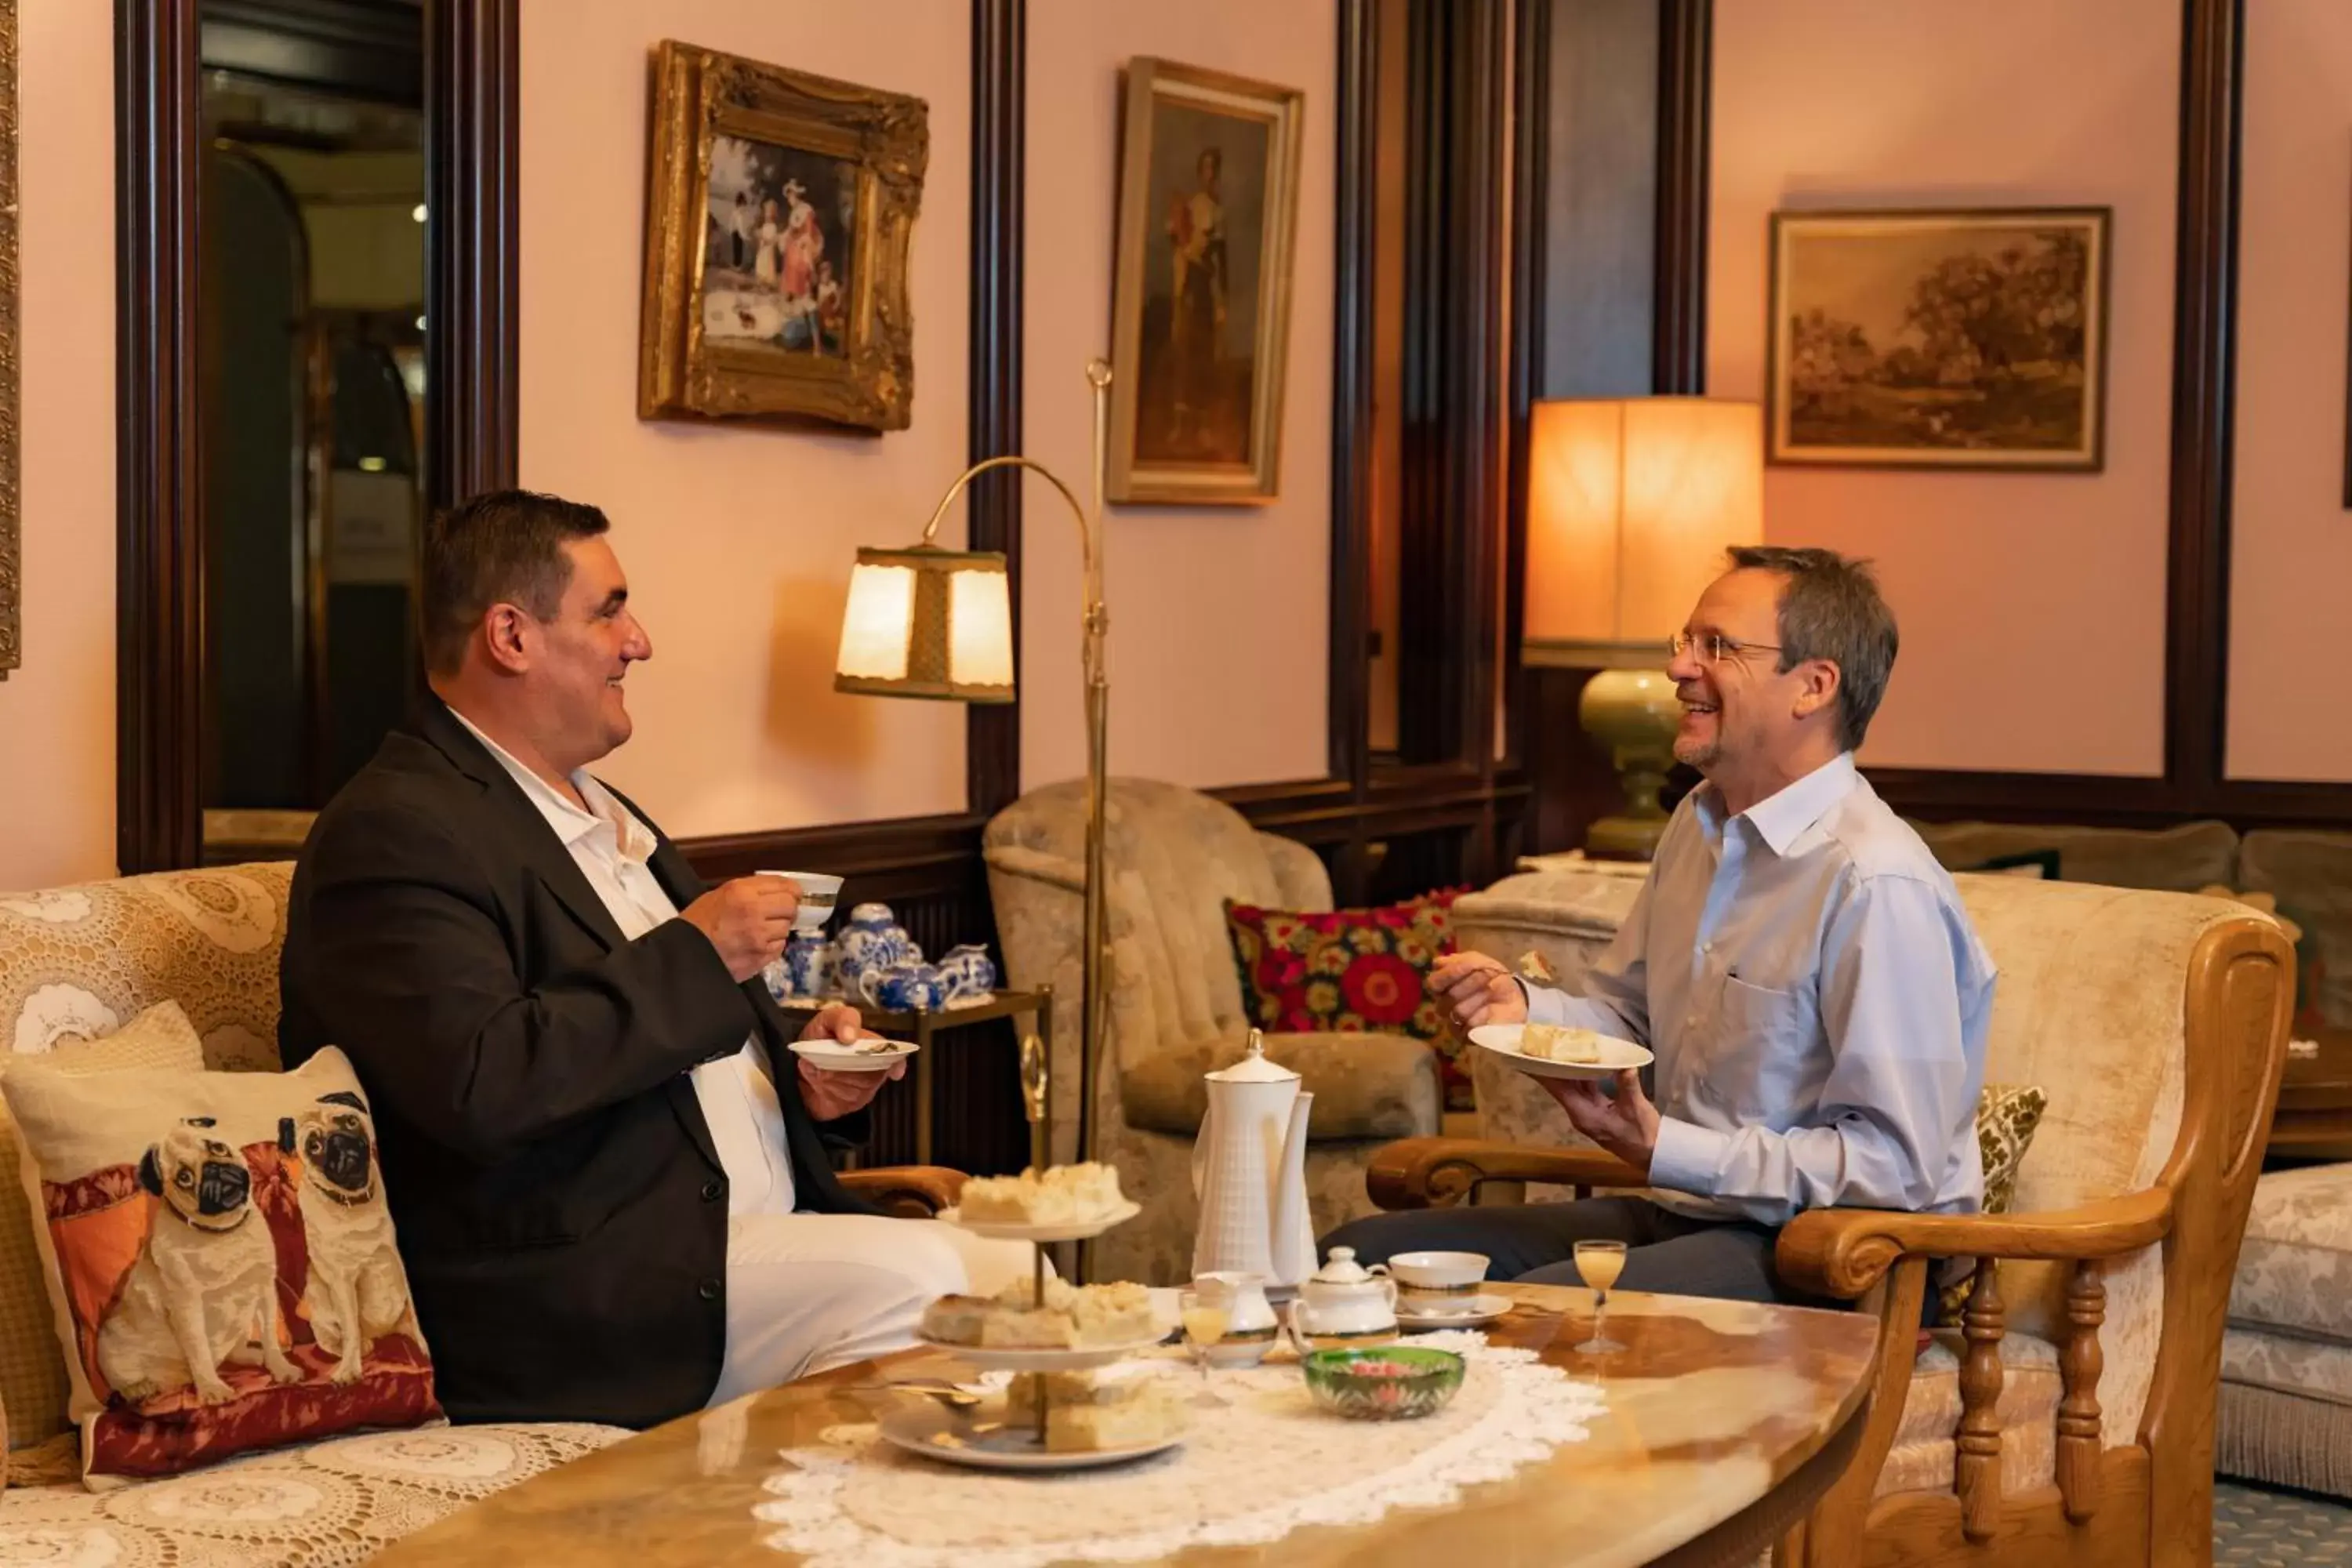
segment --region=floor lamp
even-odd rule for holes
[[[1082,658],[1087,755],[1077,1137],[1078,1158],[1093,1158],[1095,1080],[1108,1027],[1105,855],[1108,683],[1104,655],[1108,619],[1103,593],[1101,519],[1106,470],[1110,366],[1097,359],[1086,369],[1094,397],[1093,506],[1090,512],[1052,470],[1024,456],[999,456],[973,464],[950,484],[913,546],[859,549],[851,578],[835,672],[835,689],[852,693],[1003,704],[1015,700],[1015,666],[1006,558],[1001,552],[950,552],[932,543],[943,517],[973,479],[996,468],[1019,468],[1040,475],[1062,497],[1077,526],[1083,563]],[[1024,1103],[1033,1125],[1033,1152],[1049,1087],[1050,1063],[1024,1045]],[[1037,1150],[1041,1169],[1051,1156]]]

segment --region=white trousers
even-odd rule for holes
[[[730,1221],[727,1268],[727,1343],[721,1374],[709,1402],[713,1406],[807,1375],[911,1346],[924,1308],[941,1294],[992,1295],[1032,1271],[1032,1248],[1025,1243],[990,1241],[940,1222],[853,1215],[740,1215]]]

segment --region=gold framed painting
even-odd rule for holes
[[[2104,464],[2110,208],[2052,208],[1774,213],[1769,222],[1768,460],[1783,465],[2097,471]]]
[[[1296,89],[1140,57],[1123,72],[1122,141],[1117,221],[1108,500],[1118,501],[1256,505],[1278,495],[1281,421],[1292,290],[1304,93]]]
[[[810,419],[879,432],[908,427],[914,387],[913,324],[908,299],[910,246],[929,153],[926,102],[666,39],[656,50],[638,401],[640,417]]]

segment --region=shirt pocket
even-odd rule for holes
[[[1704,1063],[1694,1075],[1693,1093],[1738,1121],[1785,1131],[1807,1107],[1799,1100],[1806,1080],[1816,1073],[1817,1003],[1810,983],[1781,991],[1725,975]]]

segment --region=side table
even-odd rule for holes
[[[985,1001],[939,1010],[896,1011],[857,1003],[848,997],[782,999],[777,1005],[790,1017],[805,1021],[827,1005],[842,1003],[856,1006],[865,1027],[878,1034],[913,1041],[919,1047],[912,1073],[916,1100],[916,1163],[934,1163],[933,1049],[938,1036],[971,1026],[1003,1018],[1022,1019],[1024,1103],[1030,1116],[1032,1160],[1041,1170],[1047,1162],[1041,1151],[1051,1149],[1050,1109],[1044,1093],[1031,1091],[1029,1080],[1033,1055],[1026,1041],[1032,1037],[1040,1043],[1034,1057],[1040,1067],[1053,1059],[1052,987],[1031,990],[998,989]]]
[[[2299,1162],[2352,1160],[2352,1029],[2330,1027],[2316,1030],[2317,1055],[2309,1057],[2290,1056],[2284,1070],[2267,1153],[2271,1158]]]

